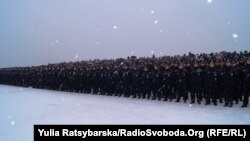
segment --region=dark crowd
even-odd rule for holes
[[[231,107],[235,104],[242,103],[242,107],[247,107],[249,98],[250,88],[250,52],[246,51],[242,52],[224,52],[205,54],[193,54],[191,53],[182,55],[157,57],[154,56],[137,58],[136,56],[131,56],[126,58],[122,58],[106,60],[101,60],[97,59],[93,60],[53,64],[28,67],[22,67],[0,68],[0,83],[10,85],[55,90],[71,92],[88,93],[101,95],[120,96],[146,99],[181,102],[179,101],[187,102],[188,98],[192,105],[196,101],[199,105],[203,100],[206,105],[224,103],[225,107]]]

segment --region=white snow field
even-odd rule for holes
[[[208,106],[195,104],[191,105],[181,102],[181,103],[157,101],[110,96],[102,96],[98,95],[73,93],[25,88],[1,85],[0,86],[0,141],[33,141],[33,125],[36,124],[250,124],[250,108],[240,108],[241,104],[236,105],[232,108],[226,108],[221,105],[215,106],[212,105]]]

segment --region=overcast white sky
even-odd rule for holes
[[[225,50],[230,51],[250,50],[250,31],[249,27],[250,23],[250,0],[213,0],[210,2],[207,0],[35,0],[0,0],[0,67],[38,65],[58,62],[96,59],[126,57],[130,55],[143,56],[151,56],[153,52],[156,56],[180,54],[191,52],[198,53],[203,52],[207,53]]]

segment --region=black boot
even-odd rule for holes
[[[220,97],[219,102],[222,103],[223,103],[223,101]]]
[[[243,108],[248,107],[247,104],[243,104],[241,107]]]
[[[210,100],[207,100],[205,104],[206,105],[210,105]]]
[[[227,107],[228,106],[228,102],[227,101],[224,105],[224,107]]]
[[[160,97],[158,97],[158,101],[161,101],[162,98]]]
[[[206,102],[205,105],[210,105],[210,103],[208,102]]]
[[[180,102],[180,99],[177,98],[176,102]]]
[[[237,104],[240,102],[237,100],[234,102]]]
[[[232,107],[233,105],[234,104],[230,102],[229,105],[229,107]]]
[[[199,100],[197,100],[198,104],[201,104],[201,101]]]

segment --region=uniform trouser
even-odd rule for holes
[[[197,94],[197,90],[196,92],[195,88],[192,88],[190,92],[191,92],[191,102],[194,103],[195,101],[196,96]]]
[[[157,88],[158,87],[154,86],[152,88],[152,98],[155,99],[156,99],[158,95]]]
[[[151,95],[151,91],[149,87],[147,87],[149,86],[144,84],[142,88],[142,98],[145,99],[145,98],[150,99]]]
[[[177,102],[179,102],[181,98],[182,97],[183,97],[185,90],[184,92],[184,88],[180,87],[178,87],[177,90]]]
[[[175,92],[175,88],[172,86],[170,86],[169,89],[169,97],[170,101],[171,101],[176,98]]]
[[[202,101],[203,95],[202,97],[203,89],[199,88],[196,90],[197,94],[196,92],[197,97],[197,101],[200,102]]]
[[[170,86],[166,86],[163,91],[163,94],[164,100],[168,100],[168,98],[171,102],[172,100],[174,97],[174,95],[172,89],[174,89]]]
[[[223,104],[223,98],[226,96],[224,94],[225,92],[223,88],[224,87],[220,87],[216,90],[218,91],[217,96],[218,94],[218,98],[221,104],[222,102]]]
[[[183,100],[186,102],[188,98],[188,93],[189,95],[190,90],[185,90],[183,94]]]
[[[230,104],[232,105],[233,103],[233,98],[232,94],[233,96],[232,92],[233,94],[232,90],[226,90],[225,93],[225,104],[226,106]]]
[[[208,86],[207,88],[209,88],[204,91],[204,96],[206,104],[210,104],[210,101],[212,93],[211,87]]]
[[[248,105],[249,101],[249,96],[250,90],[246,90],[244,94],[243,105]]]
[[[158,86],[154,86],[152,91],[153,97],[153,99],[156,99],[157,97],[158,101],[159,99],[160,101],[163,96],[163,87],[159,88]]]
[[[211,98],[213,103],[216,104],[217,104],[218,94],[218,92],[217,87],[213,87],[211,90]]]
[[[242,98],[242,92],[238,91],[238,89],[234,89],[236,90],[232,93],[232,100],[235,101],[235,102],[237,105],[240,99],[241,96]]]
[[[244,96],[244,88],[242,87],[238,87],[237,92],[238,92],[237,99],[240,101],[242,101],[242,97]]]

